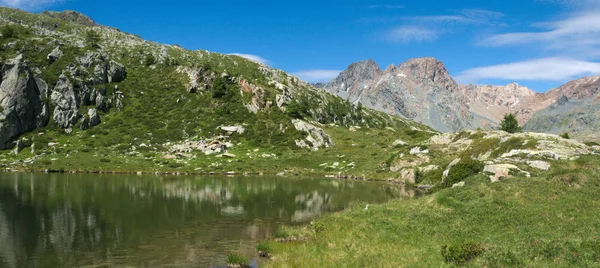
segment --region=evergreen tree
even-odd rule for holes
[[[514,114],[510,113],[511,114],[506,114],[500,124],[500,129],[509,133],[513,133],[522,132],[522,127],[520,127],[518,122]]]

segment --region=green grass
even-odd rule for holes
[[[249,267],[250,261],[247,257],[234,253],[229,253],[226,260],[227,264],[230,265],[240,267]]]
[[[325,216],[314,222],[322,227],[322,231],[314,233],[312,225],[295,228],[303,231],[307,242],[281,243],[271,241],[269,247],[274,258],[265,264],[270,267],[442,267],[460,264],[472,267],[511,267],[518,266],[541,267],[595,267],[600,265],[600,216],[597,212],[600,201],[597,197],[600,190],[600,157],[583,157],[576,162],[563,161],[555,162],[553,171],[542,172],[531,178],[512,178],[499,183],[491,183],[483,174],[466,179],[466,186],[462,188],[446,189],[424,197],[407,201],[393,201],[380,205],[370,205],[366,211],[364,203],[342,212]],[[574,184],[564,176],[578,178],[578,184]],[[578,174],[570,176],[564,174]]]

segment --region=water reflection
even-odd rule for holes
[[[313,179],[289,179],[258,177],[219,178],[215,177],[180,177],[75,175],[57,174],[0,174],[0,263],[0,267],[41,267],[114,266],[131,265],[139,267],[156,266],[206,266],[223,264],[226,253],[230,251],[241,251],[253,255],[255,242],[269,237],[279,225],[305,222],[323,213],[340,210],[355,202],[377,203],[393,198],[407,198],[412,195],[411,191],[393,186],[382,184]]]

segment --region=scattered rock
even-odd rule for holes
[[[404,146],[408,145],[407,143],[399,139],[395,141],[392,144],[393,147],[398,146]]]
[[[465,182],[463,181],[460,182],[452,185],[452,188],[464,187],[465,186]]]
[[[237,156],[234,154],[229,153],[225,153],[223,154],[215,156],[218,157],[223,157],[230,158],[234,158]]]
[[[436,170],[440,169],[440,167],[435,165],[431,165],[424,167],[420,168],[420,172],[425,173],[426,173]]]
[[[550,169],[551,165],[547,162],[543,161],[527,161],[526,163],[531,167],[536,168],[542,170],[546,170],[546,171]]]
[[[409,153],[412,155],[424,154],[428,154],[429,152],[429,150],[428,149],[422,150],[421,151],[420,147],[415,147],[411,149]]]
[[[236,126],[222,126],[218,127],[218,128],[227,132],[228,132],[229,135],[234,134],[232,133],[242,134],[245,132],[245,128],[239,125],[234,125]]]
[[[530,177],[531,175],[527,172],[520,169],[516,166],[511,164],[493,164],[489,165],[485,165],[484,172],[493,174],[489,176],[492,182],[497,182],[501,180],[503,178],[511,178],[510,171],[512,170],[516,172],[518,172],[526,176],[526,177]]]

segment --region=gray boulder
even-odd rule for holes
[[[90,127],[96,126],[97,125],[101,123],[100,117],[98,114],[97,110],[93,108],[92,108],[88,110],[89,126]]]
[[[53,119],[56,124],[61,128],[66,129],[70,128],[77,123],[80,117],[78,113],[78,108],[76,95],[72,84],[66,76],[61,74],[57,83],[51,95],[51,100],[55,107],[54,112]]]
[[[22,55],[16,57],[0,65],[1,80],[0,89],[0,149],[6,149],[7,142],[21,134],[47,125],[50,113],[48,105],[43,100],[48,91],[46,83],[35,76]]]
[[[303,133],[307,133],[306,138],[299,140],[294,141],[298,147],[312,149],[310,150],[316,151],[320,148],[327,148],[335,145],[330,136],[323,131],[323,129],[317,127],[304,121],[295,118],[292,122],[297,130]]]
[[[62,57],[63,53],[59,46],[57,46],[51,53],[47,55],[47,59],[48,59],[50,63],[53,63]]]

